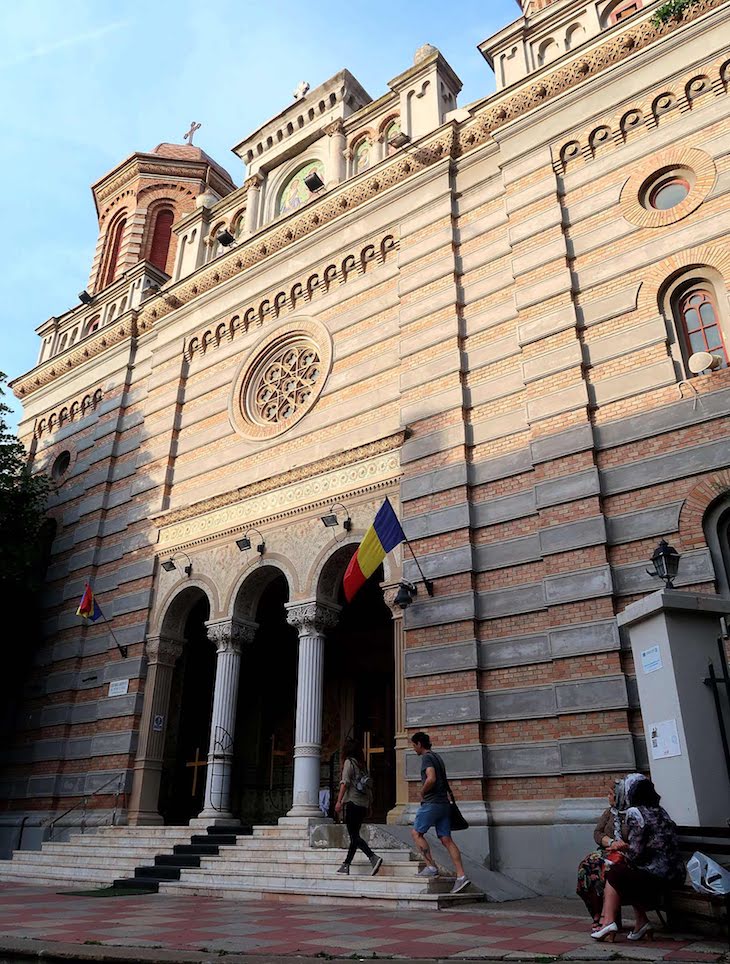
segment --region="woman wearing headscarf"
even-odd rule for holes
[[[632,905],[635,912],[634,929],[627,937],[633,941],[652,938],[653,929],[645,911],[659,907],[666,890],[684,878],[685,868],[679,852],[675,824],[660,804],[660,798],[650,780],[644,779],[632,784],[627,790],[628,807],[626,814],[627,838],[616,846],[625,858],[609,867],[605,876],[604,899],[600,928],[594,930],[591,936],[597,940],[613,941],[618,930],[617,918],[623,903]]]
[[[599,926],[603,904],[605,872],[613,860],[620,859],[620,853],[616,845],[626,838],[626,829],[623,823],[623,815],[627,808],[626,795],[626,787],[644,779],[643,775],[635,773],[615,782],[608,794],[609,807],[601,814],[594,831],[594,839],[598,848],[587,855],[579,865],[576,893],[583,899],[595,926]]]

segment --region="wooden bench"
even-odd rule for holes
[[[730,914],[730,895],[718,896],[701,894],[694,890],[690,884],[686,883],[673,889],[668,898],[667,915],[671,929],[690,929],[714,936],[724,936],[730,940],[730,929],[728,925]],[[686,863],[695,851],[701,852],[723,866],[730,866],[730,827],[696,827],[678,826],[679,846]]]

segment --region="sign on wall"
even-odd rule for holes
[[[681,755],[676,719],[650,724],[650,735],[653,760],[679,756]]]
[[[108,696],[111,697],[127,695],[129,687],[129,679],[113,680],[109,684]]]

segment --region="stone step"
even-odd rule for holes
[[[58,866],[51,864],[33,864],[29,863],[17,864],[13,861],[8,861],[6,866],[0,867],[0,880],[35,879],[40,877],[52,880],[57,883],[61,881],[71,883],[90,881],[98,881],[110,884],[115,875],[114,868],[109,866],[96,868],[92,867],[74,867]]]
[[[159,893],[174,895],[187,894],[201,896],[219,897],[223,899],[248,900],[291,901],[293,897],[300,903],[351,906],[356,898],[359,908],[363,906],[398,909],[438,909],[482,902],[486,899],[484,894],[463,892],[455,895],[433,893],[403,894],[363,893],[360,889],[352,894],[344,894],[338,891],[289,888],[268,888],[264,890],[254,887],[247,888],[224,885],[212,886],[182,880],[178,882],[160,883]]]
[[[286,862],[290,860],[315,864],[341,864],[346,855],[345,849],[322,848],[292,851],[281,851],[251,850],[239,844],[237,847],[220,847],[220,857],[229,860],[239,860],[255,863]],[[414,865],[419,864],[419,858],[413,853],[403,850],[384,850],[378,849],[376,854],[383,857],[385,864]],[[364,866],[369,866],[359,854],[355,859],[355,864],[362,860]]]
[[[72,845],[79,848],[90,846],[119,846],[136,847],[140,845],[148,845],[152,843],[159,845],[163,849],[167,849],[175,843],[190,842],[192,833],[188,832],[162,836],[153,832],[131,836],[125,832],[114,834],[74,834],[66,841],[50,841],[46,843],[59,844],[65,846]],[[155,828],[148,828],[151,832]]]
[[[359,893],[407,894],[430,893],[448,893],[453,885],[453,878],[434,879],[360,876],[350,877],[333,873],[326,876],[312,874],[296,875],[289,873],[278,875],[257,873],[247,874],[214,866],[209,869],[181,870],[180,881],[215,887],[239,886],[243,889],[275,890],[305,892],[309,891],[316,892],[322,891],[345,894],[352,896]]]
[[[103,856],[108,860],[113,861],[128,856],[134,856],[143,859],[152,858],[162,852],[168,852],[175,846],[185,846],[183,845],[151,844],[146,846],[140,845],[127,846],[123,844],[103,844],[70,850],[68,845],[44,843],[41,851],[14,851],[13,860],[22,853],[41,853],[51,855],[64,855],[73,852],[82,862],[88,856]],[[215,852],[213,847],[210,852]]]
[[[73,853],[61,854],[46,854],[42,851],[23,851],[16,852],[11,863],[18,866],[24,866],[29,864],[62,867],[90,867],[132,869],[142,863],[153,864],[156,854],[151,854],[144,858],[133,856],[115,857],[112,862],[106,855],[88,855],[81,857]]]
[[[263,873],[269,876],[297,876],[320,879],[324,877],[329,878],[336,873],[342,862],[342,854],[339,860],[328,862],[309,862],[297,860],[277,862],[267,861],[227,860],[222,854],[221,857],[200,857],[200,870],[212,872],[219,870],[226,873],[237,873],[243,876],[259,876]],[[377,876],[383,878],[415,879],[419,869],[417,863],[409,864],[398,863],[389,865],[384,861]],[[371,866],[368,862],[352,864],[349,876],[358,877],[371,876]]]

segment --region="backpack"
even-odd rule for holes
[[[351,761],[355,768],[355,772],[354,789],[361,793],[366,794],[372,791],[373,780],[367,770],[361,769],[358,763],[351,758]]]

